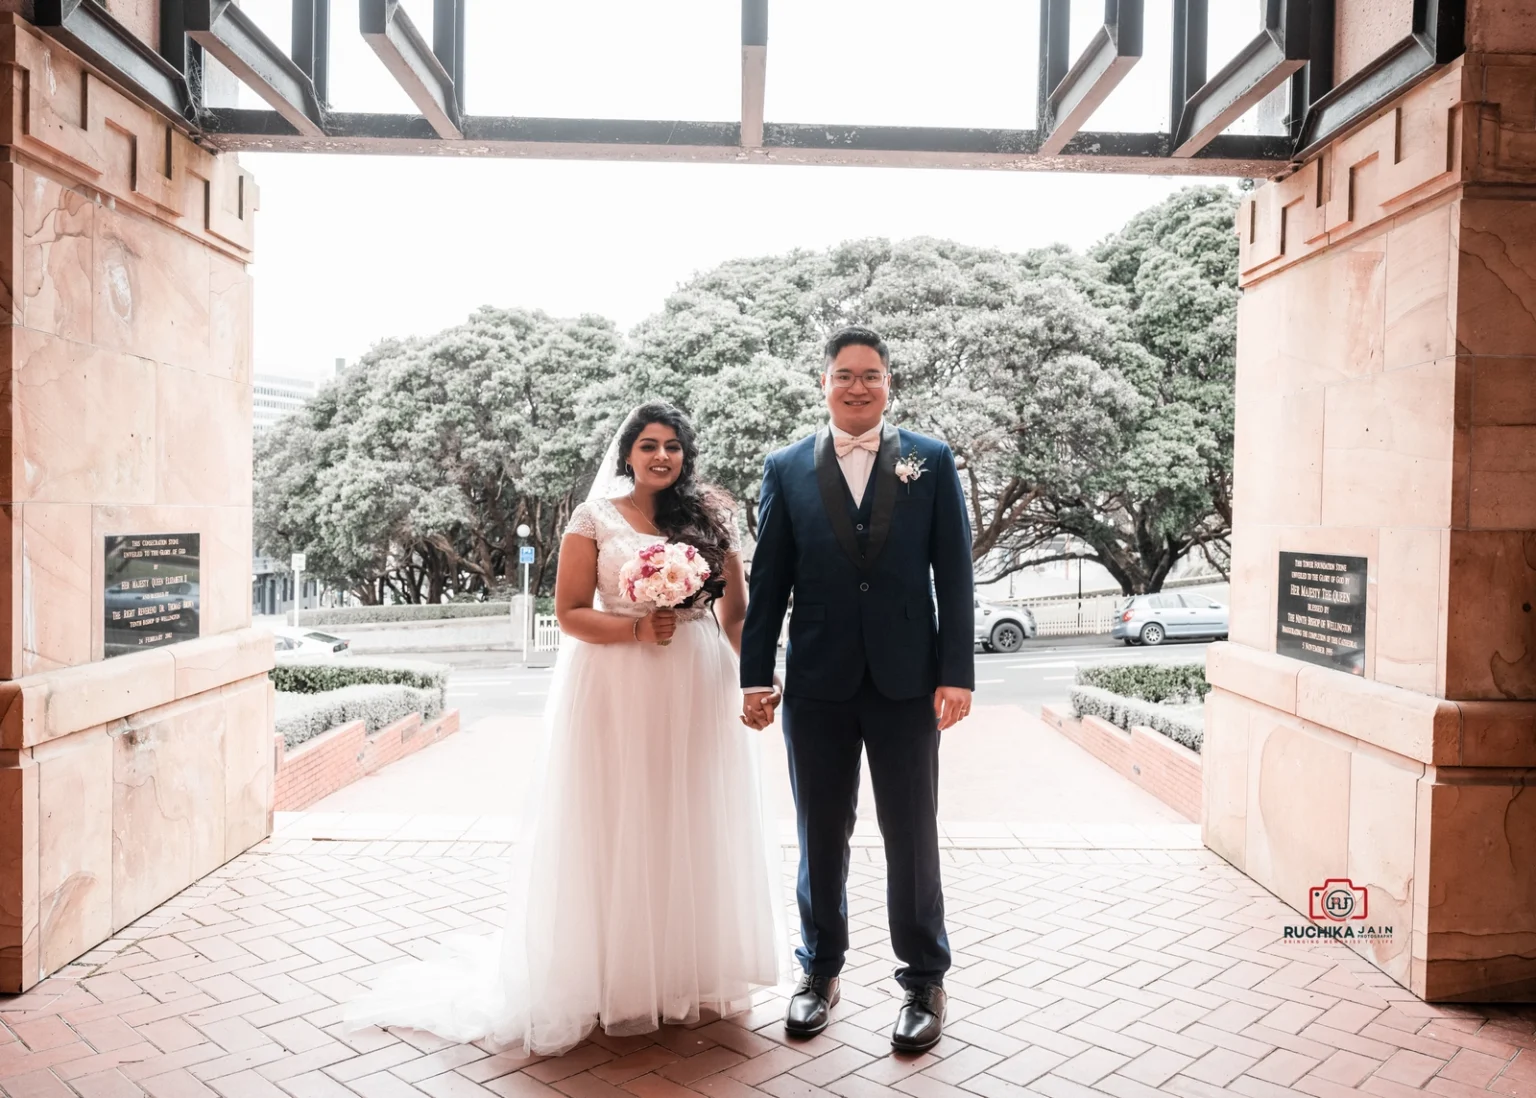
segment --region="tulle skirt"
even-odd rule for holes
[[[712,618],[679,623],[672,645],[591,645],[564,639],[546,711],[546,742],[514,860],[505,927],[500,935],[449,937],[428,957],[383,971],[371,992],[346,1008],[349,1023],[418,1028],[460,1042],[479,1041],[545,1055],[564,1052],[600,1025],[611,1035],[651,1032],[661,1023],[694,1023],[704,1011],[724,1016],[748,1008],[753,990],[780,982],[787,958],[780,893],[764,815],[755,734],[741,723],[736,659]]]

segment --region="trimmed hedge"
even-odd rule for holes
[[[1149,727],[1195,752],[1200,752],[1203,741],[1203,727],[1170,711],[1162,705],[1137,698],[1127,697],[1092,685],[1075,685],[1069,693],[1077,716],[1095,716],[1127,731],[1133,726]]]
[[[1170,704],[1191,704],[1203,700],[1210,688],[1205,678],[1203,663],[1146,663],[1109,664],[1080,668],[1075,679],[1078,685],[1095,687],[1115,694],[1148,702]]]
[[[397,622],[409,622],[502,616],[509,616],[511,604],[505,601],[426,604],[403,604],[372,606],[361,606],[306,610],[301,612],[301,625],[308,627],[340,626]]]
[[[363,659],[345,657],[338,659],[297,658],[280,660],[269,674],[279,693],[314,694],[357,685],[402,685],[445,693],[450,669],[448,665],[416,660]]]
[[[277,693],[275,729],[282,734],[286,747],[290,749],[339,726],[361,719],[371,734],[413,713],[420,713],[423,720],[431,720],[442,713],[443,695],[440,690],[418,688],[406,685],[370,683],[349,686],[317,693]]]
[[[422,713],[423,720],[432,720],[444,710],[449,666],[423,661],[373,659],[299,659],[280,660],[270,673],[276,689],[276,726],[289,749],[340,725],[363,719],[370,734],[414,712]]]

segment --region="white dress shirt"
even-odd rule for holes
[[[862,498],[869,481],[870,475],[878,456],[877,452],[856,447],[844,457],[838,458],[838,462],[856,507],[862,505]],[[846,439],[856,437],[832,424],[831,431],[834,439]],[[877,435],[884,430],[883,418],[873,430]]]

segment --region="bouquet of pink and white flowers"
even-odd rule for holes
[[[625,563],[620,569],[620,583],[625,596],[633,603],[649,603],[660,607],[673,608],[682,604],[702,590],[712,571],[703,556],[694,546],[683,543],[658,542],[640,550],[636,557]]]

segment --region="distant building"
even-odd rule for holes
[[[317,386],[313,380],[258,373],[253,376],[253,430],[258,433],[265,431],[284,417],[296,411],[315,395]]]

